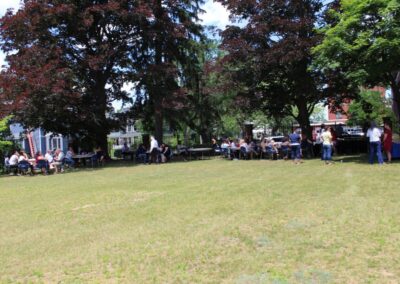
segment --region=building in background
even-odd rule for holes
[[[125,142],[129,146],[131,146],[138,142],[142,135],[141,133],[136,131],[133,122],[128,122],[124,129],[119,131],[113,132],[112,132],[108,135],[108,139],[112,141],[112,146],[114,150],[121,149],[123,146]]]
[[[31,154],[33,156],[38,150],[45,154],[49,150],[61,149],[65,152],[67,151],[69,143],[69,138],[62,135],[44,131],[42,128],[37,128],[30,131],[25,129],[18,123],[10,125],[10,129],[14,140],[17,144],[22,149],[26,152]]]

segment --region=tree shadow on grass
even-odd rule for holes
[[[133,168],[142,166],[144,167],[162,165],[166,165],[172,163],[186,163],[192,161],[196,161],[196,159],[189,160],[178,157],[167,163],[163,164],[158,163],[154,164],[148,164],[140,163],[136,161],[128,160],[113,160],[107,161],[105,165],[103,166],[96,165],[92,167],[90,164],[85,166],[81,165],[77,167],[73,168],[65,168],[64,173],[51,173],[48,175],[66,175],[74,173],[91,172],[98,172],[106,169],[113,168]],[[30,177],[43,176],[43,173],[35,173],[33,176],[28,174],[26,175],[22,175],[19,177]],[[8,173],[0,172],[0,178],[14,177],[14,175],[9,175]]]
[[[367,154],[362,154],[358,155],[340,156],[337,156],[333,157],[333,161],[338,163],[339,162],[348,163],[365,164],[369,164],[369,155]],[[400,159],[395,159],[391,161],[394,164],[400,163]],[[377,158],[375,155],[374,160],[374,164],[378,164]],[[384,161],[386,161],[385,157],[384,156]]]

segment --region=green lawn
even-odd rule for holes
[[[372,166],[354,161],[346,161],[327,167],[317,160],[298,165],[283,161],[225,161],[216,159],[205,161],[174,163],[166,165],[136,166],[114,166],[92,171],[83,170],[59,175],[30,177],[0,177],[0,283],[30,282],[97,283],[380,283],[398,283],[400,279],[400,164]]]

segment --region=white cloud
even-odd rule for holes
[[[227,25],[231,23],[229,19],[229,13],[226,8],[225,8],[219,3],[215,2],[212,0],[208,0],[204,5],[202,8],[205,10],[205,14],[199,15],[203,25],[212,25],[217,27],[221,29],[224,29]]]
[[[14,8],[16,11],[20,5],[20,0],[2,0],[4,1],[0,1],[0,16],[3,16],[6,12],[8,8]]]
[[[14,10],[17,10],[19,8],[20,4],[20,0],[1,0],[0,3],[0,17],[3,17],[5,14],[8,8],[14,8]],[[4,65],[4,61],[5,55],[0,50],[0,66]]]

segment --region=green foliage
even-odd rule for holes
[[[325,37],[322,43],[314,49],[315,63],[326,72],[342,72],[353,86],[372,86],[382,84],[391,86],[393,95],[394,110],[399,117],[400,92],[399,66],[400,58],[400,0],[342,0],[340,9],[330,11],[331,17],[335,19],[331,25],[327,25],[322,31]]]
[[[11,137],[10,126],[10,121],[11,117],[9,116],[0,120],[0,152],[5,153],[3,152],[11,150],[13,143],[12,141],[9,141],[10,135]]]
[[[238,121],[238,118],[233,115],[227,115],[229,114],[222,116],[221,120],[222,128],[220,131],[220,132],[223,136],[232,137],[237,137],[240,133],[241,129],[240,124]]]
[[[382,98],[380,93],[375,91],[361,90],[358,100],[355,100],[350,104],[348,113],[350,117],[348,121],[349,125],[357,125],[362,126],[367,125],[370,121],[374,121],[379,124],[383,124],[383,119],[387,117],[394,119],[393,112],[390,106],[390,102],[384,98]]]
[[[316,106],[315,104],[314,110],[311,115],[310,118],[311,122],[315,123],[324,122],[326,118],[325,115],[325,106],[322,104],[317,104]]]

